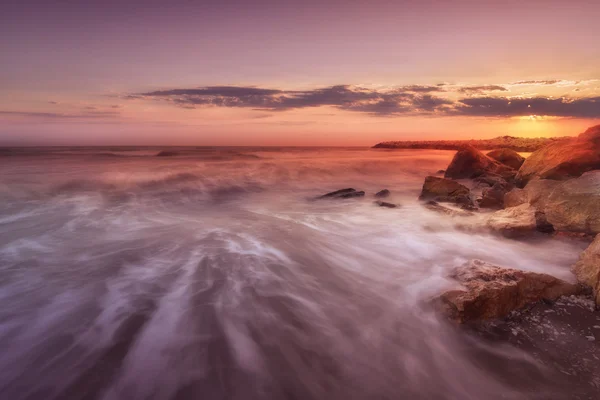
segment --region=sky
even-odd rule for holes
[[[142,1],[1,0],[0,5],[0,145],[370,145],[386,140],[489,138],[504,135],[532,137],[574,135],[600,122],[600,47],[597,42],[600,1],[537,1],[332,0]]]

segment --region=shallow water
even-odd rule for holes
[[[423,209],[417,200],[424,177],[446,167],[453,152],[422,150],[393,151],[364,149],[184,148],[172,157],[154,157],[160,148],[54,148],[4,151],[0,157],[0,373],[0,398],[5,399],[464,399],[570,399],[568,386],[559,385],[555,373],[531,356],[507,344],[491,344],[454,328],[426,309],[427,299],[454,284],[445,278],[448,270],[474,258],[516,268],[549,273],[572,281],[569,269],[584,245],[541,237],[528,243],[507,240],[482,231],[480,217],[454,219]],[[368,192],[364,199],[313,201],[315,196],[348,186]],[[373,205],[373,194],[385,187],[393,192],[389,201],[403,205],[395,210]]]

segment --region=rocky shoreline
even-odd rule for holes
[[[420,149],[443,150],[459,150],[466,146],[471,146],[479,150],[509,149],[520,152],[533,152],[551,143],[558,141],[569,140],[569,137],[535,138],[522,138],[510,136],[503,136],[492,139],[474,140],[449,140],[427,141],[387,141],[376,144],[373,148],[386,149]]]
[[[512,312],[526,308],[537,302],[553,303],[563,296],[583,295],[593,300],[596,308],[600,308],[600,124],[573,138],[545,141],[545,145],[526,158],[509,148],[497,148],[485,154],[470,144],[461,146],[445,171],[437,171],[444,176],[426,176],[419,199],[426,209],[461,219],[482,212],[486,229],[515,240],[524,239],[539,234],[573,237],[592,242],[572,268],[578,283],[573,284],[545,274],[537,274],[489,264],[479,260],[474,260],[454,270],[450,276],[462,288],[443,293],[430,301],[434,308],[459,323],[505,318]],[[320,198],[349,198],[364,197],[366,193],[353,189],[345,189],[320,196]],[[396,204],[374,201],[378,206],[394,208]]]

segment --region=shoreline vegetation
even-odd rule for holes
[[[490,139],[468,140],[406,141],[387,141],[378,143],[371,148],[390,149],[420,149],[443,150],[459,150],[466,146],[471,146],[479,150],[490,150],[502,148],[509,149],[519,152],[534,152],[552,143],[559,141],[566,141],[572,139],[572,137],[529,138],[516,137],[510,136],[503,136]]]

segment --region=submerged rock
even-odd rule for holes
[[[600,169],[600,124],[590,128],[576,138],[557,141],[553,142],[538,150],[528,157],[519,170],[516,179],[519,186],[523,186],[536,177],[544,179],[564,180],[580,176],[584,173],[593,170]]]
[[[391,193],[388,189],[384,189],[378,192],[374,195],[377,198],[382,198],[389,197]]]
[[[454,321],[461,323],[479,320],[497,318],[508,315],[511,311],[520,309],[527,305],[541,300],[548,301],[553,301],[562,296],[567,296],[580,293],[583,289],[578,285],[569,283],[549,275],[501,267],[478,260],[474,260],[455,269],[450,276],[464,287],[461,289],[447,291],[434,300],[434,306]]]
[[[157,154],[155,155],[158,157],[171,157],[179,155],[179,153],[174,151],[168,151],[162,150],[164,151],[161,151]]]
[[[445,178],[458,179],[472,179],[488,173],[500,175],[504,178],[513,178],[517,171],[487,156],[480,151],[471,146],[467,146],[456,153],[445,173]]]
[[[397,205],[392,203],[381,201],[377,201],[374,203],[381,207],[392,208],[396,208],[399,206]]]
[[[512,149],[502,148],[487,153],[487,156],[515,170],[517,170],[521,167],[525,160],[526,159]]]
[[[582,254],[578,262],[572,267],[573,271],[577,277],[578,281],[592,288],[595,303],[597,308],[600,308],[600,235],[597,235],[593,242],[590,245]]]
[[[453,180],[431,176],[427,176],[423,185],[421,194],[419,198],[422,200],[427,200],[431,199],[438,202],[449,202],[458,204],[473,205],[469,188]]]
[[[430,200],[422,205],[427,209],[438,213],[445,214],[451,216],[471,216],[475,214],[467,210],[462,209],[458,210],[447,207],[440,205],[437,201]]]
[[[318,199],[338,199],[342,198],[343,199],[350,198],[363,197],[366,193],[363,191],[357,191],[352,188],[345,188],[347,189],[342,189],[332,192],[326,194],[318,197]]]

